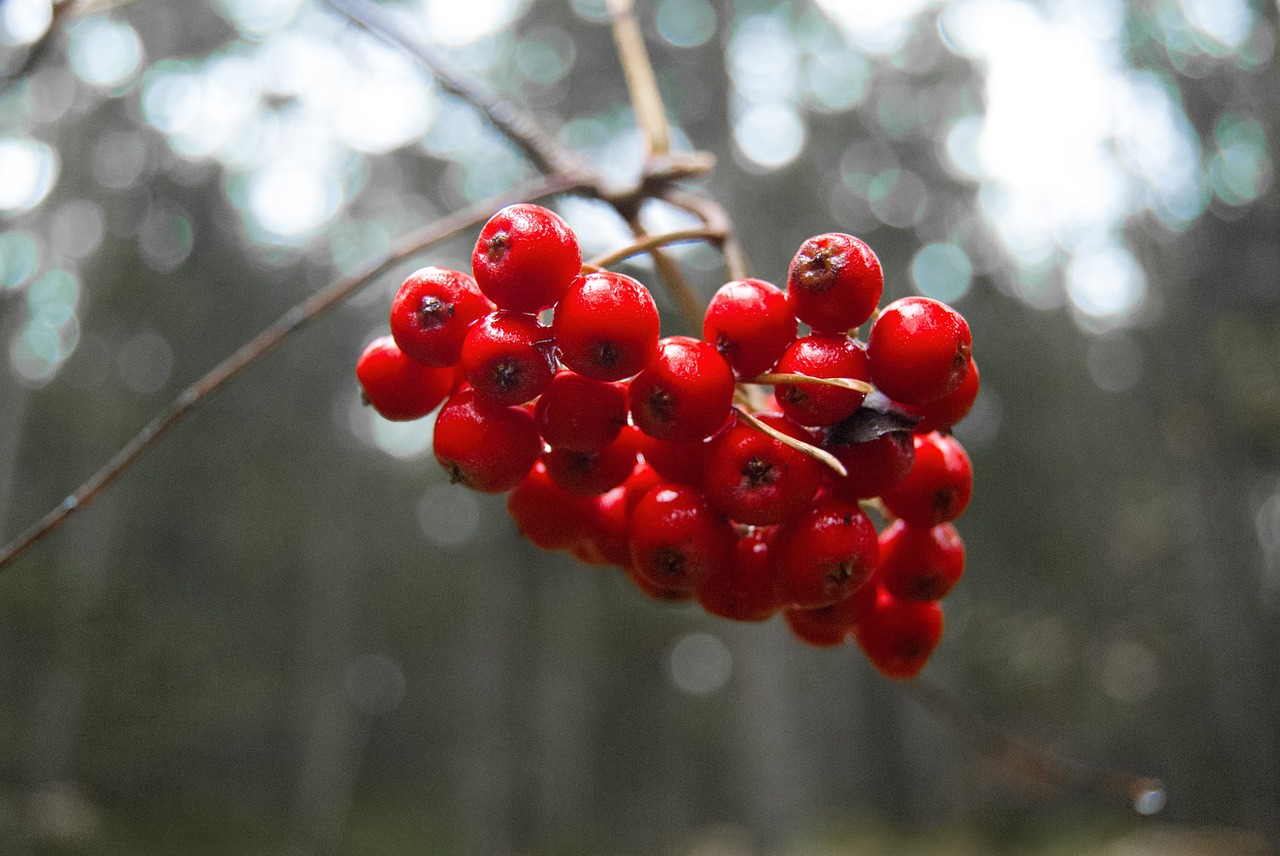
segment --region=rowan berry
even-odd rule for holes
[[[835,647],[844,643],[849,635],[874,606],[876,594],[876,585],[873,577],[855,589],[852,593],[835,603],[826,606],[806,609],[792,607],[784,610],[784,617],[792,634],[802,641],[812,646],[824,648]]]
[[[625,426],[615,439],[596,452],[573,451],[556,446],[544,455],[542,461],[552,479],[570,493],[581,496],[599,495],[623,484],[633,471],[638,461],[636,437],[640,432],[632,426]]]
[[[631,564],[630,540],[630,513],[627,488],[620,486],[591,499],[591,505],[587,523],[587,539],[572,548],[577,556],[581,551],[592,557],[592,564],[605,564],[625,568]]]
[[[401,350],[412,359],[433,366],[449,366],[458,362],[465,334],[472,323],[492,310],[494,306],[480,291],[474,279],[465,273],[438,267],[425,267],[409,275],[401,285],[392,301],[390,315],[391,332]]]
[[[947,522],[928,528],[897,520],[879,534],[879,560],[877,577],[888,591],[896,597],[908,600],[938,600],[948,594],[962,575],[965,561],[964,544],[955,527]]]
[[[697,487],[701,486],[706,463],[706,459],[709,440],[682,441],[660,440],[640,431],[639,448],[640,453],[647,463],[665,480]]]
[[[453,367],[434,367],[412,360],[403,353],[391,336],[383,336],[371,342],[357,359],[356,374],[366,399],[382,417],[394,421],[408,421],[424,417],[442,403],[457,382],[457,370]]]
[[[738,534],[730,561],[712,573],[696,590],[696,598],[708,613],[732,620],[759,622],[770,618],[781,605],[772,564],[769,558],[769,540],[773,531],[766,527],[756,527]]]
[[[780,525],[775,533],[771,548],[780,589],[785,603],[802,609],[829,605],[848,596],[873,574],[878,558],[878,546],[875,528],[865,513],[857,505],[823,494],[805,514]]]
[[[713,344],[739,378],[750,379],[769,370],[797,335],[797,323],[785,293],[774,285],[758,278],[728,282],[719,288],[712,297],[706,309],[703,325],[703,340]]]
[[[967,322],[956,310],[936,300],[915,296],[898,299],[885,307],[872,325],[868,340],[868,353],[872,382],[889,398],[907,405],[918,405],[938,399],[956,390],[965,379],[972,346],[971,333]]]
[[[711,503],[736,522],[752,525],[769,525],[778,524],[798,515],[809,506],[822,483],[822,465],[813,457],[740,420],[728,430],[718,435],[707,444],[703,488]],[[756,414],[756,418],[784,434],[812,445],[816,440],[806,430],[780,414]]]
[[[665,483],[653,487],[637,502],[632,512],[631,527],[631,558],[635,573],[659,589],[692,593],[698,585],[726,565],[732,553],[735,535],[727,521],[713,509],[700,492],[687,486]]]
[[[576,452],[595,452],[601,450],[615,439],[627,421],[627,390],[623,384],[595,380],[567,371],[560,371],[552,380],[536,403],[534,413],[540,433],[551,447]]]
[[[914,460],[912,468],[906,479],[882,494],[884,505],[892,515],[918,526],[930,527],[957,519],[967,507],[972,495],[973,483],[972,464],[964,449],[953,436],[936,433],[913,436]]]
[[[543,445],[532,416],[526,408],[489,405],[479,398],[470,386],[462,386],[443,406],[435,421],[433,442],[435,457],[449,474],[451,481],[485,493],[499,493],[511,489],[523,479],[543,452]]]
[[[490,404],[517,405],[533,400],[547,388],[554,375],[551,329],[538,322],[535,315],[498,310],[479,319],[468,329],[462,348],[460,363],[467,380],[479,396]]]
[[[506,507],[521,534],[533,544],[543,550],[556,550],[567,549],[591,534],[590,523],[594,508],[590,499],[572,494],[556,483],[550,476],[542,461],[538,461],[507,495]]]
[[[630,381],[630,412],[635,425],[650,436],[665,440],[694,441],[708,437],[726,424],[731,416],[734,381],[732,370],[711,344],[687,337],[673,336],[660,341],[658,354],[654,361]]]
[[[851,501],[876,497],[903,481],[911,471],[914,459],[914,444],[908,431],[890,431],[869,441],[845,444],[822,443],[822,447],[834,456],[846,469],[847,475],[841,476],[828,469],[826,479],[832,492],[844,499]]]
[[[778,361],[774,371],[828,379],[839,378],[867,382],[870,376],[866,349],[860,342],[844,334],[817,333],[797,340],[789,346]],[[775,386],[775,394],[780,407],[785,414],[800,424],[810,426],[825,426],[841,421],[854,413],[865,399],[865,392],[831,385],[804,383],[780,383]]]
[[[921,418],[914,429],[915,433],[926,433],[948,429],[963,419],[971,410],[979,391],[980,377],[976,364],[970,356],[965,378],[955,390],[935,400],[915,405],[903,404],[904,409]]]
[[[597,380],[616,381],[633,376],[646,367],[657,354],[661,326],[658,310],[649,290],[635,279],[620,273],[606,271],[579,276],[555,306],[553,325],[559,357],[565,366],[580,374]]]
[[[862,240],[843,233],[830,233],[812,237],[803,243],[790,265],[788,277],[788,298],[794,315],[817,332],[843,333],[866,322],[878,304],[883,289],[883,276],[880,263],[876,255]]]
[[[539,205],[522,203],[507,207],[496,213],[482,228],[472,256],[473,272],[480,291],[500,308],[520,312],[536,312],[554,305],[578,276],[581,266],[581,252],[576,236],[566,222],[554,212]]]
[[[880,587],[873,607],[854,628],[854,637],[874,667],[883,675],[892,679],[906,679],[914,677],[922,670],[941,638],[943,630],[943,615],[938,603],[931,601],[915,601],[896,598],[884,588]]]

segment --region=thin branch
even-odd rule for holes
[[[607,5],[611,16],[612,30],[633,108],[639,124],[645,135],[650,155],[662,155],[670,150],[670,132],[665,110],[641,31],[634,14],[633,0],[608,0]]]
[[[1127,772],[1096,767],[1064,758],[1021,735],[1016,735],[992,725],[962,705],[939,687],[920,677],[900,683],[906,693],[937,718],[950,727],[975,750],[998,761],[1003,765],[1047,786],[1062,790],[1108,795],[1120,799],[1142,814],[1155,814],[1163,808],[1166,796],[1163,784],[1159,779]]]
[[[599,177],[586,167],[568,150],[542,129],[534,119],[513,104],[457,70],[427,46],[404,32],[380,7],[365,0],[323,0],[329,5],[369,33],[404,52],[428,70],[442,87],[482,112],[501,133],[520,147],[539,170],[545,174],[566,175],[578,172],[591,178],[583,185],[599,190]]]
[[[367,267],[364,271],[338,280],[288,311],[270,326],[180,393],[168,410],[156,417],[94,474],[62,502],[16,538],[0,552],[0,572],[16,558],[61,527],[75,512],[89,505],[177,424],[197,406],[304,326],[319,318],[350,296],[396,266],[429,247],[480,223],[504,206],[512,203],[580,189],[580,179],[575,176],[557,176],[509,192],[463,209],[403,238],[384,259]]]
[[[656,270],[675,302],[689,329],[696,331],[701,330],[704,311],[682,271],[670,256],[655,247],[649,251]],[[624,212],[620,210],[633,234],[640,242],[648,239],[649,235],[642,225],[637,212]]]
[[[725,235],[721,247],[729,280],[741,280],[750,277],[750,268],[735,231],[731,218],[720,204],[711,199],[668,185],[658,190],[658,196],[665,201],[698,217],[710,228],[720,231]]]
[[[722,232],[704,227],[674,231],[648,237],[588,261],[583,264],[594,268],[607,268],[627,259],[672,244],[700,241],[719,243],[725,238]]]

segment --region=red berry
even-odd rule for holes
[[[693,486],[701,486],[708,447],[709,440],[681,441],[660,440],[640,431],[639,438],[639,449],[646,462],[665,480]]]
[[[923,297],[905,297],[886,305],[871,327],[868,342],[871,376],[874,383],[889,398],[907,405],[917,405],[935,400],[956,390],[965,379],[972,347],[971,332],[965,319],[954,309],[938,301]]]
[[[564,489],[576,495],[585,496],[599,495],[623,484],[637,465],[637,444],[636,437],[640,432],[632,426],[626,426],[614,440],[598,451],[592,452],[569,451],[563,448],[553,448],[543,456],[543,461],[551,478]]]
[[[556,304],[553,325],[560,358],[564,365],[578,373],[597,380],[616,381],[635,375],[647,366],[657,354],[660,321],[657,307],[650,293],[640,282],[623,274],[607,271],[580,276]]]
[[[777,363],[775,371],[828,379],[841,378],[866,382],[870,377],[866,350],[860,343],[846,335],[820,333],[796,340],[787,349]],[[780,407],[785,414],[802,425],[815,426],[831,425],[852,415],[861,405],[865,397],[865,392],[830,385],[795,383],[775,385],[775,393]]]
[[[566,370],[556,375],[538,400],[534,411],[538,427],[549,446],[569,451],[584,452],[597,452],[614,440],[627,422],[627,391],[622,384],[594,380]]]
[[[844,445],[823,444],[823,448],[837,458],[846,468],[847,476],[842,477],[830,470],[826,470],[828,484],[834,493],[844,499],[851,501],[879,496],[904,480],[911,471],[914,459],[914,445],[911,434],[905,431],[891,431],[869,441]]]
[[[728,430],[709,440],[703,486],[709,500],[734,521],[751,525],[771,525],[781,523],[796,516],[808,508],[822,482],[822,465],[814,458],[739,420]],[[814,439],[806,431],[779,414],[757,414],[757,418],[785,434],[813,445]]]
[[[914,677],[922,670],[941,638],[943,630],[943,614],[937,602],[915,601],[898,599],[882,587],[878,591],[874,608],[859,622],[854,631],[855,637],[863,651],[876,669],[883,675],[892,679],[906,679]]]
[[[635,506],[651,488],[665,481],[660,474],[646,463],[641,461],[622,485],[625,495],[626,512],[629,518]]]
[[[547,550],[567,549],[591,534],[590,524],[594,508],[591,499],[571,494],[552,480],[542,462],[538,462],[508,494],[506,507],[521,534],[540,549]]]
[[[676,586],[667,586],[656,583],[648,577],[638,571],[633,564],[629,564],[624,567],[624,571],[627,577],[647,598],[662,603],[681,603],[693,600],[694,590],[683,584]]]
[[[712,345],[684,336],[674,336],[661,340],[657,358],[630,382],[630,412],[635,425],[650,436],[665,440],[694,441],[708,437],[726,424],[731,415],[734,380],[733,372]]]
[[[967,507],[972,496],[973,478],[971,462],[960,443],[950,435],[933,433],[914,436],[915,459],[911,471],[905,480],[882,494],[884,505],[892,515],[918,526],[930,527],[957,519]]]
[[[581,253],[575,234],[560,216],[539,205],[523,203],[510,206],[496,213],[482,228],[472,258],[473,271],[480,291],[500,308],[521,312],[535,312],[554,305],[578,275],[581,267]]]
[[[908,600],[938,600],[948,594],[962,575],[965,562],[965,553],[962,539],[953,525],[945,523],[929,528],[913,525],[898,519],[879,535],[879,561],[877,577],[888,591],[896,597]]]
[[[452,481],[486,493],[499,493],[511,489],[524,478],[542,453],[543,445],[532,416],[526,408],[486,405],[469,386],[464,386],[446,402],[437,416],[434,428],[434,451],[436,458],[449,474]]]
[[[918,405],[903,405],[906,410],[921,417],[921,421],[914,428],[915,433],[926,433],[948,429],[963,419],[972,408],[978,394],[980,382],[979,372],[974,361],[970,357],[966,376],[958,388],[938,399]]]
[[[439,267],[425,267],[409,275],[402,284],[392,302],[390,316],[392,334],[400,348],[412,359],[432,366],[449,366],[458,362],[465,334],[472,323],[492,310],[493,306],[481,293],[474,279],[463,273]]]
[[[866,581],[874,571],[879,556],[875,528],[868,517],[857,505],[829,496],[820,496],[808,512],[779,526],[770,546],[784,602],[792,606],[806,608],[825,606],[845,598]]]
[[[551,382],[554,374],[551,330],[538,322],[535,315],[498,310],[485,316],[474,323],[467,332],[461,354],[461,365],[467,380],[481,398],[492,404],[507,405],[523,404],[537,397]]]
[[[696,597],[707,612],[727,619],[743,621],[764,621],[773,615],[781,606],[772,565],[769,558],[769,539],[773,530],[766,528],[754,528],[738,535],[730,561],[710,575],[696,590]]]
[[[357,359],[356,374],[367,400],[382,417],[394,421],[408,421],[424,417],[442,403],[455,385],[457,373],[454,367],[432,367],[413,360],[404,355],[390,335],[373,340]]]
[[[734,280],[720,287],[710,300],[704,317],[703,340],[712,343],[740,378],[750,379],[769,370],[797,335],[796,319],[787,301],[786,294],[771,283],[757,279]]]
[[[843,333],[866,322],[879,302],[883,285],[883,276],[880,263],[874,252],[858,238],[843,233],[831,233],[812,237],[803,243],[790,265],[788,277],[788,298],[794,315],[817,332]]]
[[[874,606],[877,589],[874,578],[864,583],[843,599],[827,606],[805,609],[791,607],[784,611],[784,616],[790,630],[800,640],[812,646],[827,648],[843,644],[849,635]]]
[[[627,488],[618,487],[591,499],[591,509],[587,523],[587,540],[578,543],[584,550],[573,550],[580,559],[585,552],[589,564],[605,564],[625,568],[631,564],[630,543],[630,510],[627,504]]]
[[[631,526],[631,551],[633,568],[637,574],[659,589],[692,593],[696,587],[728,563],[736,536],[731,527],[697,490],[685,486],[670,484],[659,484],[648,491],[633,508]]]

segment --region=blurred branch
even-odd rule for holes
[[[634,15],[633,0],[608,0],[607,4],[611,18],[613,36],[637,121],[644,132],[650,156],[668,153],[670,146],[670,135],[665,109],[639,25]]]
[[[511,203],[582,189],[581,178],[575,175],[556,175],[475,204],[439,220],[401,239],[385,258],[354,275],[339,279],[288,311],[270,326],[180,393],[168,410],[155,418],[101,468],[68,497],[0,551],[0,572],[16,558],[61,527],[74,513],[89,505],[198,405],[306,325],[322,316],[360,289],[426,248],[481,223],[502,207]]]
[[[650,252],[654,249],[674,244],[700,241],[718,243],[724,239],[724,234],[716,230],[705,227],[675,231],[647,237],[626,246],[584,262],[584,267],[599,268],[606,268],[639,254]]]
[[[958,734],[974,750],[995,760],[1003,766],[1040,784],[1057,790],[1101,794],[1120,799],[1142,814],[1154,814],[1164,806],[1165,790],[1159,779],[1126,772],[1095,767],[1061,757],[1046,747],[1027,738],[996,727],[965,707],[938,686],[920,677],[900,683],[910,697]]]

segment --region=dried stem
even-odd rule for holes
[[[767,373],[756,377],[746,383],[765,385],[792,384],[802,385],[807,384],[832,386],[848,390],[856,391],[868,394],[874,391],[874,386],[868,382],[849,378],[823,378],[794,373]]]
[[[675,302],[689,329],[696,331],[701,330],[704,311],[678,264],[667,254],[656,248],[648,250],[658,274]],[[629,227],[639,242],[646,241],[650,237],[640,221],[638,214],[632,213],[626,219]]]
[[[782,443],[807,455],[823,463],[842,477],[848,477],[848,471],[840,461],[832,455],[824,450],[790,436],[772,427],[741,407],[735,406],[734,409],[738,416],[750,425]]]
[[[367,267],[364,271],[338,280],[288,311],[269,327],[179,394],[169,409],[155,418],[101,468],[62,502],[16,538],[0,552],[0,570],[62,526],[72,514],[90,504],[191,411],[223,386],[304,326],[320,317],[360,289],[424,249],[480,223],[507,204],[573,190],[579,187],[575,176],[550,178],[472,205],[403,238],[384,259]]]
[[[739,280],[749,278],[750,268],[737,236],[731,219],[723,207],[713,200],[672,186],[668,186],[661,189],[658,195],[665,201],[698,217],[710,228],[720,231],[724,236],[720,244],[729,280]]]
[[[719,243],[724,239],[724,235],[716,230],[706,227],[674,231],[648,237],[588,261],[583,264],[595,268],[608,268],[626,259],[672,244],[700,241]]]
[[[1159,779],[1126,772],[1095,767],[1063,758],[1040,744],[992,725],[961,704],[939,687],[918,677],[901,684],[905,692],[923,707],[958,734],[975,750],[998,761],[1008,768],[1054,789],[1109,795],[1123,800],[1141,814],[1154,814],[1163,807],[1165,799],[1163,784]]]
[[[634,111],[646,138],[650,155],[663,155],[670,150],[670,134],[665,109],[639,25],[635,17],[632,0],[608,0],[614,38]]]

